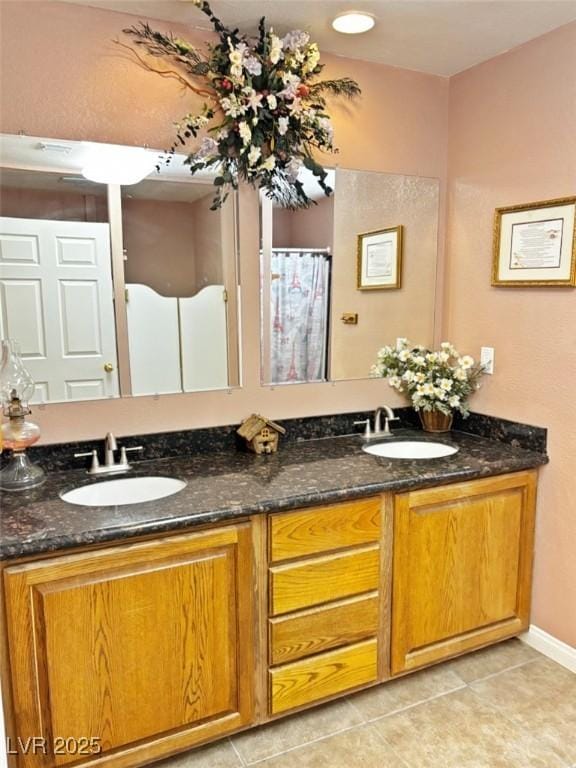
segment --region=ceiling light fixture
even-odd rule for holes
[[[358,34],[366,32],[373,28],[375,24],[375,18],[369,13],[357,11],[349,11],[337,15],[332,22],[332,27],[338,32],[346,34]]]
[[[81,172],[83,177],[91,181],[104,184],[114,184],[126,186],[136,184],[141,181],[152,172],[157,162],[157,155],[144,149],[144,148],[94,144],[90,146],[90,150],[84,166]]]

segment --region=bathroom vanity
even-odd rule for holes
[[[264,458],[242,453],[202,454],[189,458],[136,463],[134,476],[167,475],[188,481],[183,492],[158,501],[120,507],[82,507],[64,503],[58,493],[90,480],[78,471],[53,473],[44,487],[28,494],[25,504],[14,495],[4,500],[3,571],[4,615],[7,638],[2,666],[6,716],[14,764],[22,767],[74,765],[135,766],[375,684],[517,634],[528,628],[529,615],[537,467],[547,461],[545,454],[461,433],[451,433],[447,440],[460,449],[453,457],[420,462],[386,460],[363,453],[358,436],[288,443],[279,454]],[[36,736],[43,749],[30,746]]]

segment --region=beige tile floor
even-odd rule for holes
[[[254,765],[264,768],[576,768],[576,675],[542,656],[517,640],[511,640],[338,701],[232,737],[163,762],[160,768],[243,768]]]

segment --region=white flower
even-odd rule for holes
[[[402,349],[398,354],[398,358],[401,362],[405,362],[409,360],[410,356],[410,352],[406,349]]]
[[[270,155],[260,166],[260,169],[268,171],[270,171],[274,170],[276,164],[276,160],[274,155]]]
[[[239,134],[242,139],[244,147],[250,143],[252,137],[252,133],[250,127],[245,121],[240,121],[238,128]]]
[[[454,395],[449,398],[448,402],[451,408],[457,408],[460,404],[460,398],[456,395]]]
[[[421,366],[425,365],[426,360],[425,360],[424,356],[420,355],[415,355],[413,358],[414,365]]]
[[[442,378],[438,383],[442,390],[446,391],[450,391],[452,388],[453,384],[452,380],[446,378]]]
[[[280,117],[278,120],[278,127],[277,125],[278,134],[282,136],[285,135],[288,130],[289,126],[289,117]]]
[[[437,353],[433,352],[426,354],[426,360],[431,363],[433,363],[437,362],[438,358]]]
[[[425,382],[426,378],[425,374],[421,372],[418,372],[414,374],[414,380],[419,383]]]
[[[290,51],[294,51],[307,45],[310,39],[309,34],[300,30],[293,30],[285,35],[282,42],[285,49]]]
[[[449,355],[446,351],[442,351],[437,353],[438,359],[441,363],[447,363],[449,359]]]
[[[301,99],[297,97],[295,97],[292,101],[291,105],[290,106],[290,111],[291,115],[297,115],[301,112],[303,107],[302,106]]]
[[[268,106],[271,110],[275,110],[277,107],[277,100],[275,94],[271,94],[267,96],[267,102]]]
[[[255,166],[261,156],[261,151],[260,147],[252,146],[248,154],[248,162],[250,166]]]
[[[393,376],[388,379],[388,384],[399,391],[402,391],[402,379],[397,376]]]
[[[244,61],[244,69],[250,74],[254,76],[259,76],[262,72],[262,65],[260,61],[254,56],[247,56]]]
[[[458,381],[466,381],[468,377],[466,370],[462,368],[455,369],[454,376]]]
[[[243,93],[246,97],[246,102],[247,106],[255,112],[262,107],[261,103],[263,98],[262,94],[257,92],[255,89],[248,87],[243,89]]]
[[[294,99],[301,81],[300,77],[290,72],[287,72],[282,75],[282,81],[285,87],[278,95],[286,100]]]
[[[442,389],[438,387],[434,387],[434,394],[436,398],[442,401],[446,398],[446,392]]]
[[[415,381],[416,377],[416,375],[413,371],[409,370],[405,371],[402,377],[406,382],[411,382]]]
[[[282,55],[283,42],[279,37],[270,32],[270,42],[269,59],[272,64],[276,64],[280,59]]]
[[[417,394],[424,396],[430,396],[434,394],[434,388],[432,384],[428,382],[425,383],[417,386]]]
[[[235,118],[239,116],[244,115],[248,108],[247,104],[240,104],[235,95],[231,95],[231,96],[220,99],[220,104],[225,114],[231,117]]]
[[[474,364],[474,359],[471,355],[466,355],[461,358],[459,362],[461,367],[466,370],[472,368]]]
[[[456,354],[456,350],[450,342],[442,342],[440,346],[442,350],[446,351],[449,355],[453,355]]]

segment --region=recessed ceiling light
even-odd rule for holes
[[[340,14],[335,17],[332,23],[333,28],[340,33],[351,34],[358,34],[363,33],[373,28],[375,24],[375,19],[371,14],[357,11],[349,11]]]

